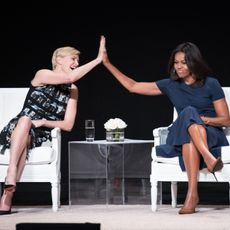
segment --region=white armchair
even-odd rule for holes
[[[160,157],[156,156],[155,146],[165,143],[167,135],[168,129],[167,127],[161,127],[153,130],[154,142],[154,146],[152,149],[152,159],[150,180],[151,184],[151,207],[152,211],[157,211],[157,205],[162,203],[162,182],[171,182],[171,204],[174,209],[177,205],[177,182],[187,182],[187,176],[186,172],[182,172],[179,163],[178,157],[168,158]],[[230,146],[222,146],[221,149],[222,158],[224,165],[223,169],[215,173],[219,183],[220,182],[228,182],[230,186]],[[206,169],[202,169],[204,170],[200,170],[198,177],[199,182],[216,182],[214,176]],[[229,109],[230,107],[230,87],[223,87]],[[225,133],[230,144],[230,127],[225,129]],[[174,108],[173,116],[173,120],[175,120],[177,116],[176,110]],[[230,187],[229,188],[229,201],[230,199]]]
[[[61,177],[60,168],[61,138],[61,130],[58,128],[54,128],[51,133],[52,137],[52,141],[48,143],[44,143],[41,147],[37,147],[32,149],[29,154],[30,156],[26,163],[23,173],[21,177],[20,182],[49,182],[51,185],[51,189],[52,207],[53,211],[57,211],[60,205],[60,181]],[[5,126],[10,119],[14,117],[19,113],[22,108],[25,97],[29,88],[0,88],[0,131]],[[4,155],[0,154],[0,183],[4,182],[6,175],[9,159],[9,149],[7,149]]]

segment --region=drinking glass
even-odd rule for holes
[[[95,120],[91,119],[87,119],[86,121],[85,119],[85,135],[86,141],[92,142],[93,140],[94,142],[95,136]]]

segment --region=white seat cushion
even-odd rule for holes
[[[176,157],[168,158],[156,156],[155,149],[156,148],[153,148],[152,153],[152,157],[153,161],[165,163],[170,164],[174,164],[179,165],[179,161],[178,159],[180,158]],[[221,147],[221,152],[222,152],[221,156],[223,163],[230,163],[230,146],[225,146]]]
[[[29,153],[29,158],[26,162],[26,164],[46,164],[51,163],[54,159],[54,150],[50,147],[35,147],[37,148],[33,148]],[[6,149],[6,150],[4,154],[0,154],[0,165],[7,165],[9,162],[9,158],[10,154],[9,149]]]
[[[221,154],[222,152],[221,156],[223,163],[230,163],[230,146],[225,146],[221,147]]]

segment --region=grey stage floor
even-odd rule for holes
[[[126,181],[126,193],[125,198],[126,204],[122,205],[121,187],[119,181],[115,180],[116,183],[113,183],[113,191],[110,204],[106,205],[106,195],[104,182],[98,183],[86,181],[79,181],[71,186],[72,196],[71,205],[62,205],[58,212],[53,212],[50,205],[43,206],[34,204],[22,203],[22,205],[14,201],[13,214],[10,215],[0,216],[0,230],[16,230],[16,224],[28,222],[33,223],[84,223],[88,222],[101,224],[101,230],[178,230],[226,230],[230,229],[230,214],[228,190],[229,188],[228,183],[222,184],[221,183],[213,184],[204,183],[199,185],[200,203],[196,213],[189,215],[179,215],[178,211],[184,200],[186,189],[186,184],[179,184],[178,193],[178,208],[172,208],[170,205],[170,183],[164,184],[163,200],[163,204],[157,212],[152,212],[151,208],[150,185],[148,180],[132,180]],[[32,194],[25,195],[25,191],[20,191],[24,194],[23,197],[28,200]]]
[[[58,212],[53,212],[50,206],[15,206],[13,210],[13,214],[2,216],[0,216],[0,230],[16,230],[16,223],[96,223],[100,223],[101,227],[101,230],[166,230],[170,229],[181,230],[226,230],[230,229],[230,220],[229,216],[230,212],[229,206],[212,206],[200,205],[198,208],[196,213],[188,215],[178,215],[178,208],[173,208],[168,205],[162,205],[157,212],[152,212],[150,205],[72,205],[70,206],[62,206]]]

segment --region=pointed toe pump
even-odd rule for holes
[[[199,197],[196,197],[194,201],[194,205],[193,203],[192,207],[188,208],[185,208],[184,206],[179,210],[178,214],[192,214],[196,212],[196,208],[199,202]]]
[[[223,162],[220,157],[218,157],[212,167],[213,168],[208,168],[209,172],[212,173],[216,181],[218,182],[217,178],[215,174],[215,172],[221,170],[223,167]]]
[[[11,208],[8,210],[0,210],[0,215],[6,215],[11,214]]]
[[[179,211],[178,213],[181,214],[192,214],[196,212],[195,209],[196,208],[187,209],[182,207]]]
[[[212,173],[213,173],[222,169],[223,167],[223,163],[220,157],[218,157],[215,162],[213,166],[211,167],[213,168],[207,169]]]
[[[3,209],[0,209],[0,215],[4,215],[11,214],[11,209],[12,205],[11,201],[12,199],[13,193],[14,192],[5,190],[4,189],[3,194],[1,198],[1,208]]]

